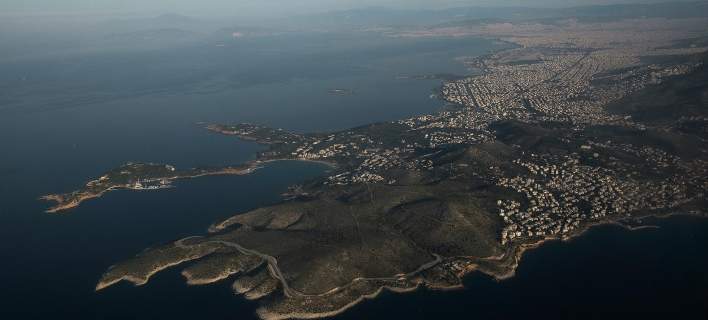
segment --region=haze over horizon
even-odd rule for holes
[[[423,0],[308,0],[295,2],[284,0],[242,0],[238,1],[218,0],[196,1],[186,0],[160,0],[148,1],[128,0],[119,2],[107,0],[69,0],[65,1],[37,0],[6,0],[0,3],[0,15],[26,15],[99,14],[157,14],[168,13],[197,16],[248,17],[252,19],[282,17],[286,16],[373,7],[383,7],[411,10],[479,6],[486,7],[560,7],[641,3],[684,2],[691,2],[682,0],[542,0],[538,1],[520,0],[441,0],[437,1]]]
[[[0,319],[105,320],[223,320],[327,319],[334,320],[579,319],[708,320],[708,111],[708,0],[0,0],[0,246],[2,285]]]

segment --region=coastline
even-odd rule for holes
[[[111,286],[112,286],[121,281],[126,281],[131,283],[136,286],[141,286],[147,284],[152,276],[161,271],[171,267],[176,266],[182,263],[193,260],[194,259],[182,259],[184,260],[175,261],[158,267],[152,270],[146,274],[145,278],[141,278],[130,275],[123,276],[119,278],[108,281],[99,281],[95,287],[95,291],[100,291]]]
[[[228,278],[237,272],[231,272],[231,270],[227,270],[211,278],[195,278],[191,273],[186,270],[182,270],[181,275],[186,279],[186,283],[191,286],[196,285],[206,285],[214,283]]]
[[[456,275],[460,280],[476,271],[489,276],[498,281],[510,279],[514,277],[525,253],[529,250],[536,249],[547,243],[555,241],[569,242],[582,236],[591,229],[595,227],[609,225],[617,225],[629,231],[644,230],[653,226],[631,226],[621,222],[628,217],[615,217],[589,223],[568,234],[560,236],[550,236],[540,239],[530,240],[526,242],[512,243],[502,255],[482,258],[474,257],[451,257],[437,260],[422,266],[415,271],[398,277],[416,285],[412,287],[389,285],[382,285],[372,293],[363,294],[338,309],[322,312],[306,312],[284,313],[272,312],[264,305],[257,310],[259,317],[269,320],[298,318],[303,319],[316,319],[335,316],[345,312],[365,300],[375,299],[385,290],[397,293],[406,293],[415,291],[422,286],[435,291],[446,291],[466,289],[465,284],[460,284],[448,286],[429,283],[419,274],[423,271],[436,266],[443,262],[458,259],[466,259],[467,267]],[[327,292],[315,295],[304,295],[289,287],[277,265],[277,260],[273,257],[244,248],[234,243],[221,243],[236,248],[244,254],[254,254],[263,258],[267,261],[271,276],[280,282],[284,296],[294,298],[323,297],[329,294],[339,293],[360,281],[373,280],[377,279],[356,278],[344,286],[335,288]],[[254,160],[246,164],[251,167],[256,167],[273,162],[286,161],[298,161],[318,163],[333,168],[338,168],[337,163],[328,161],[284,158],[278,159]],[[674,212],[638,215],[632,219],[654,218],[667,218],[679,215],[706,217],[703,213],[688,211],[676,211]],[[225,274],[213,279],[198,281],[193,281],[189,275],[184,272],[182,274],[190,285],[207,284],[230,278],[233,274]],[[208,228],[210,233],[218,232],[228,225],[229,218]],[[127,281],[135,280],[125,277]],[[392,279],[396,276],[386,279]],[[105,286],[114,284],[110,283]]]
[[[583,236],[593,228],[612,225],[617,226],[627,231],[637,231],[660,228],[658,226],[650,225],[642,225],[634,227],[621,223],[619,219],[611,220],[599,221],[595,223],[588,224],[572,233],[561,237],[547,237],[533,242],[518,244],[511,257],[505,255],[500,257],[496,257],[492,260],[502,261],[506,259],[512,259],[513,263],[510,267],[507,272],[503,273],[494,272],[490,270],[485,270],[475,269],[499,281],[513,278],[517,269],[521,262],[524,254],[528,251],[539,248],[545,244],[558,241],[566,243],[570,242]],[[708,218],[707,214],[698,212],[694,213],[688,212],[670,212],[672,213],[658,214],[654,215],[650,214],[641,216],[635,219],[655,218],[656,219],[668,219],[677,216],[690,216],[702,218]],[[487,258],[485,260],[489,261],[491,259]]]
[[[533,11],[520,8],[487,8],[492,18],[475,19],[481,9],[438,10],[398,12],[376,7],[303,22],[310,24],[363,24],[364,28],[268,30],[217,17],[136,17],[141,21],[118,21],[96,32],[118,27],[137,28],[158,21],[199,32],[171,32],[144,37],[119,34],[95,45],[118,41],[143,44],[156,50],[104,50],[95,54],[50,56],[35,63],[12,63],[22,79],[9,84],[17,94],[3,122],[8,153],[0,166],[7,191],[0,209],[4,230],[7,318],[71,318],[250,319],[421,320],[479,318],[560,320],[575,317],[661,317],[662,313],[701,320],[708,292],[708,221],[687,212],[634,220],[618,209],[659,206],[673,194],[707,193],[708,151],[694,140],[708,116],[691,111],[694,92],[704,92],[703,84],[681,74],[663,77],[664,68],[683,61],[682,49],[708,46],[700,37],[683,39],[685,27],[707,23],[706,19],[639,17],[627,22],[609,7]],[[208,256],[146,272],[183,256],[209,239],[230,241],[274,257],[291,288],[303,293],[328,294],[320,298],[285,298],[279,282],[265,277],[275,290],[255,301],[233,289],[237,281],[256,293],[266,292],[264,285],[253,287],[270,272],[266,261],[253,270],[224,274],[228,268],[260,259],[223,246]],[[178,173],[197,167],[210,170],[232,165],[257,164],[251,175],[204,175],[171,183],[173,190],[155,190],[161,183],[147,178],[174,174],[149,168],[118,176],[126,161],[176,165]],[[211,122],[236,131],[240,122],[284,130],[275,144],[205,129]],[[433,261],[430,251],[447,257],[429,270],[399,281],[354,281],[363,277],[393,277]],[[507,103],[494,104],[560,69],[564,75]],[[658,82],[606,109],[600,102],[641,88],[647,67]],[[580,54],[572,49],[577,44],[595,47],[596,53],[579,67],[564,69]],[[206,228],[240,214],[243,221],[210,235]],[[461,79],[431,78],[443,70],[467,70]],[[356,88],[353,96],[328,95],[327,88]],[[683,86],[658,86],[659,82],[680,83],[686,82],[690,91],[672,91]],[[161,251],[176,240],[192,249]],[[604,110],[623,120],[604,125]],[[85,185],[105,173],[111,177],[96,186]],[[138,178],[146,190],[130,189],[130,179]],[[397,34],[425,33],[430,36],[397,39]],[[303,139],[281,139],[287,133],[301,135]],[[74,190],[96,193],[79,199]],[[708,198],[697,207],[708,214]],[[568,158],[581,161],[559,169]],[[149,69],[150,77],[130,77]],[[119,183],[129,186],[97,192]],[[572,19],[587,12],[598,17]],[[230,39],[233,30],[247,37]],[[644,6],[628,15],[641,15]],[[625,126],[648,123],[646,128]]]
[[[79,191],[79,190],[68,193],[60,194],[51,194],[40,196],[37,200],[52,202],[56,203],[44,211],[52,214],[61,213],[65,213],[70,210],[78,207],[84,202],[88,200],[100,198],[109,192],[118,190],[147,191],[159,190],[164,188],[151,189],[135,188],[127,184],[121,184],[112,186],[98,192]],[[194,179],[208,176],[231,175],[248,175],[262,168],[269,163],[287,161],[291,161],[315,163],[327,166],[331,170],[335,170],[340,166],[336,163],[331,161],[321,160],[299,159],[290,159],[284,158],[282,159],[254,160],[247,162],[242,165],[232,166],[209,170],[192,174],[179,175],[161,178],[171,183],[179,180]],[[76,195],[70,199],[71,195]]]
[[[635,228],[630,228],[616,221],[606,221],[590,224],[574,233],[564,237],[549,237],[524,244],[517,244],[516,248],[511,248],[510,253],[500,256],[484,258],[476,260],[497,261],[502,264],[506,260],[511,259],[512,264],[508,265],[506,272],[502,273],[486,270],[478,264],[472,263],[462,272],[458,276],[461,280],[475,272],[479,272],[491,277],[497,281],[503,281],[513,278],[526,252],[539,248],[548,243],[558,241],[566,243],[584,236],[587,232],[596,227],[614,225],[622,228],[627,231],[634,231],[647,230],[647,226],[642,226]],[[355,300],[336,310],[318,313],[297,313],[281,314],[270,312],[264,307],[260,307],[256,312],[261,319],[268,320],[301,319],[321,319],[340,315],[364,301],[376,299],[385,290],[395,293],[405,294],[414,292],[423,287],[438,292],[472,289],[467,287],[463,284],[451,286],[435,286],[422,280],[415,282],[415,286],[408,288],[396,287],[387,285],[379,287],[374,293],[362,295]],[[690,216],[702,218],[708,218],[705,213],[673,212],[674,213],[641,216],[645,218],[667,219],[677,216]],[[349,285],[364,279],[354,279]],[[419,273],[424,270],[415,270],[415,274]],[[431,267],[446,260],[443,259]],[[413,273],[405,276],[414,275]],[[656,226],[648,226],[653,228]]]
[[[447,260],[467,258],[468,262],[467,268],[458,274],[459,279],[477,270],[499,281],[509,279],[514,277],[526,251],[538,248],[549,242],[556,241],[569,242],[582,236],[591,229],[595,227],[609,225],[617,225],[629,231],[645,230],[656,226],[632,226],[621,222],[624,217],[615,217],[587,223],[565,235],[548,236],[540,239],[521,241],[517,243],[512,243],[503,254],[499,256],[482,258],[470,257],[451,257],[447,259],[442,259],[423,265],[411,274],[412,277],[426,269],[434,267]],[[427,283],[419,277],[407,279],[407,274],[399,277],[406,280],[417,281],[413,287],[383,285],[371,293],[359,295],[356,299],[336,310],[324,312],[281,314],[273,313],[262,307],[257,312],[263,319],[287,319],[291,318],[314,319],[333,316],[343,313],[365,300],[375,299],[385,290],[398,293],[413,292],[422,286],[439,291],[456,290],[465,288],[463,284],[451,286],[438,286]],[[244,253],[256,254],[263,257],[268,261],[270,274],[281,282],[284,295],[289,297],[292,292],[303,295],[296,291],[291,291],[277,266],[277,260],[273,257],[242,247],[235,243],[229,243]],[[318,163],[336,169],[338,166],[336,162],[291,158],[254,160],[245,164],[249,170],[256,170],[271,162],[286,161],[298,161]],[[164,266],[151,272],[146,279],[129,276],[110,282],[99,288],[100,284],[96,286],[97,291],[113,284],[121,280],[125,280],[140,285],[147,283],[150,278],[154,273],[189,260],[185,260]],[[211,172],[177,179],[192,178],[212,175],[249,174],[253,171],[241,173],[236,169],[225,168]],[[189,285],[207,284],[229,278],[232,274],[221,275],[214,279],[208,279],[194,282],[189,272],[182,272]],[[263,141],[224,130],[218,130],[206,126],[209,130],[222,134],[233,136],[245,141],[255,141],[260,144],[266,145],[275,143]],[[665,214],[648,214],[642,217],[668,218],[679,215],[687,215],[705,217],[702,213],[677,212]],[[350,283],[315,296],[324,296],[330,293],[341,291],[358,281],[375,280],[363,278],[355,278]],[[75,207],[85,200],[102,196],[109,189],[96,195],[69,204],[69,208]],[[228,220],[209,228],[209,232],[216,232],[222,230]],[[474,260],[490,263],[486,266],[473,263]],[[52,200],[51,195],[45,196],[44,200]]]
[[[319,313],[301,313],[279,314],[270,312],[260,306],[256,311],[258,317],[264,320],[274,320],[297,319],[320,319],[339,315],[366,300],[372,300],[377,298],[385,290],[396,293],[404,294],[414,292],[419,288],[421,284],[417,284],[416,286],[409,288],[401,288],[386,286],[381,287],[371,294],[366,294],[347,304],[339,309],[327,312]]]
[[[136,188],[126,184],[114,185],[98,192],[79,191],[79,190],[63,194],[52,194],[40,196],[39,200],[54,202],[57,203],[44,211],[47,213],[61,213],[79,207],[85,201],[102,197],[108,192],[120,190],[143,191],[149,191],[165,189],[165,187],[154,189]],[[233,167],[227,167],[209,171],[192,174],[178,175],[170,177],[161,178],[171,183],[178,180],[193,179],[207,176],[228,175],[248,175],[261,168],[254,163],[248,163],[242,167],[237,166]],[[67,195],[75,195],[77,196],[69,201]]]
[[[113,191],[120,189],[120,187],[112,187],[99,193],[88,193],[80,195],[77,199],[74,199],[64,204],[64,198],[59,194],[54,194],[46,195],[39,197],[39,200],[48,201],[53,201],[57,203],[57,204],[45,210],[45,213],[55,214],[58,213],[64,213],[64,212],[77,207],[83,202],[87,200],[98,198],[102,197],[106,192]]]
[[[102,197],[107,192],[124,189],[131,190],[140,190],[131,188],[127,186],[113,188],[112,187],[99,193],[95,193],[82,195],[78,198],[67,203],[63,203],[62,196],[67,194],[52,194],[40,196],[39,200],[56,202],[57,204],[45,210],[46,213],[61,213],[79,207],[81,203],[85,201]],[[255,170],[259,169],[258,165],[281,161],[298,161],[316,163],[325,165],[334,171],[340,167],[338,163],[331,161],[294,158],[282,158],[280,159],[258,159],[247,162],[243,164],[249,170]],[[261,145],[271,145],[276,141],[265,141],[252,137],[239,134],[229,130],[222,129],[222,126],[218,124],[209,124],[200,122],[196,124],[212,132],[229,136],[233,136],[244,141],[254,142]],[[244,173],[232,170],[229,168],[225,168],[213,172],[197,174],[197,175],[168,178],[170,181],[216,175],[239,175],[252,173],[252,171]],[[491,55],[506,50],[510,48],[495,48],[486,53],[473,58],[479,58]],[[440,93],[440,87],[433,87],[432,89],[439,101],[447,103]],[[518,44],[493,37],[481,37],[483,38],[501,42],[510,45],[518,46]],[[465,64],[459,60],[458,63],[464,68]],[[443,83],[448,80],[440,79]]]
[[[294,158],[292,159],[284,158],[282,159],[257,160],[252,161],[254,162],[252,163],[261,164],[265,164],[277,162],[285,162],[290,161],[301,162],[321,164],[326,166],[330,168],[331,169],[335,169],[339,168],[339,166],[336,162],[324,160],[316,160],[306,159]]]
[[[119,265],[112,265],[102,276],[95,287],[95,291],[99,291],[114,285],[121,281],[126,281],[132,283],[136,286],[141,286],[149,282],[150,278],[157,273],[164,270],[181,264],[185,262],[192,261],[213,253],[212,252],[218,248],[214,247],[212,248],[208,248],[204,251],[193,252],[175,260],[167,260],[167,262],[155,265],[151,270],[139,275],[125,273],[117,277],[105,277]],[[183,242],[197,237],[192,236],[178,240],[172,243],[174,246],[178,248],[186,246]]]

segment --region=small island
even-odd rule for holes
[[[337,88],[328,90],[329,95],[345,96],[349,96],[354,94],[354,92],[352,89],[348,89]]]

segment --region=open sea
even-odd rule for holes
[[[177,182],[176,188],[145,192],[117,191],[63,214],[45,214],[48,204],[36,199],[43,194],[73,191],[88,180],[128,161],[169,163],[181,167],[236,164],[252,159],[261,146],[204,131],[204,123],[254,122],[296,131],[327,131],[438,111],[444,104],[431,96],[440,81],[411,79],[402,76],[467,73],[457,57],[482,55],[505,46],[490,40],[472,38],[438,39],[394,39],[366,33],[350,34],[282,35],[227,42],[207,40],[168,50],[94,52],[0,60],[0,281],[0,319],[253,319],[256,305],[232,294],[229,280],[210,286],[187,287],[177,268],[157,274],[147,285],[137,288],[125,282],[98,293],[93,290],[102,273],[112,264],[131,257],[147,247],[206,232],[207,227],[234,214],[277,202],[288,186],[322,175],[328,168],[316,163],[275,162],[249,176],[209,177]],[[467,289],[453,292],[420,291],[404,295],[385,293],[378,299],[360,304],[339,319],[413,319],[608,318],[621,318],[617,312],[640,312],[644,318],[665,318],[681,312],[682,318],[706,319],[708,290],[708,221],[683,216],[657,222],[662,228],[630,232],[614,227],[597,227],[573,242],[548,244],[526,254],[515,278],[500,283],[475,273],[466,280]],[[330,95],[332,89],[353,90],[351,95]]]

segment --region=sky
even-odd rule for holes
[[[260,16],[269,17],[313,13],[374,6],[408,9],[424,9],[463,6],[566,6],[599,4],[667,2],[672,0],[0,0],[0,14],[69,14],[130,13],[149,14],[171,13],[195,16],[207,16],[211,15],[226,16]]]

